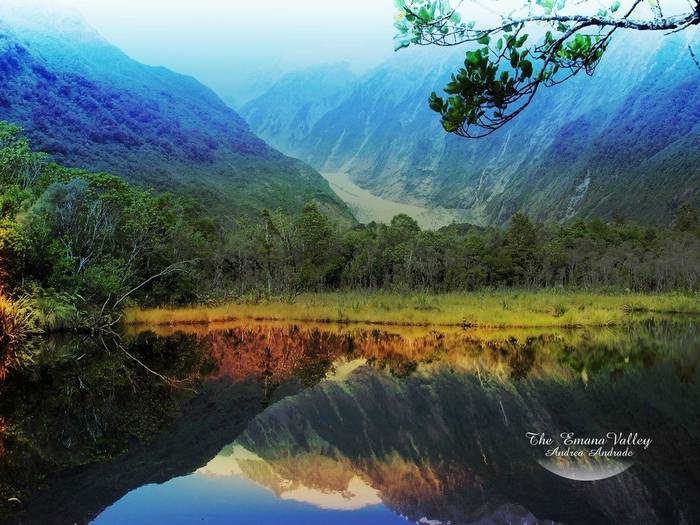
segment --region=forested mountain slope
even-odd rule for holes
[[[281,154],[252,133],[245,121],[210,90],[191,77],[180,75],[161,67],[151,67],[138,63],[104,40],[76,16],[0,6],[0,119],[22,126],[36,148],[47,152],[61,164],[109,172],[160,190],[172,190],[201,198],[213,213],[238,216],[254,214],[263,207],[298,211],[306,201],[315,200],[329,213],[344,222],[352,221],[351,214],[319,174],[304,163]]]

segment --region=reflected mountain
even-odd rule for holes
[[[53,360],[37,363],[32,372],[10,379],[0,400],[3,430],[0,483],[8,523],[88,523],[97,517],[96,523],[190,523],[206,518],[221,524],[249,515],[257,523],[297,523],[383,523],[405,520],[434,523],[692,523],[700,520],[700,505],[687,496],[700,484],[698,363],[700,355],[700,329],[692,320],[645,321],[616,329],[495,331],[410,329],[328,325],[232,324],[217,328],[187,327],[125,335],[116,342],[54,341]],[[538,449],[527,442],[526,432],[544,432],[555,437],[566,431],[595,436],[610,432],[638,432],[654,439],[648,450],[638,450],[629,469],[606,480],[576,482],[549,471],[573,464],[559,461],[543,469]],[[615,469],[617,459],[583,466]],[[164,381],[138,364],[132,356],[170,381]],[[185,505],[179,518],[168,515],[178,504]]]
[[[237,461],[244,474],[279,493],[281,487],[302,487],[322,493],[350,493],[350,480],[358,478],[377,491],[386,505],[415,522],[424,517],[440,523],[477,523],[509,507],[530,510],[533,515],[567,523],[693,523],[700,515],[698,505],[685,496],[693,491],[698,463],[696,442],[700,417],[698,382],[680,384],[672,366],[661,366],[625,376],[612,383],[607,377],[575,385],[537,379],[512,382],[476,374],[439,363],[422,368],[410,377],[400,379],[366,366],[357,369],[343,382],[328,382],[279,403],[255,419],[233,447],[242,447],[259,460]],[[524,436],[527,431],[540,430],[555,435],[564,430],[597,436],[611,430],[648,432],[657,445],[639,456],[636,464],[628,471],[607,480],[583,483],[556,476],[541,468]],[[660,406],[660,400],[676,399],[675,407]]]

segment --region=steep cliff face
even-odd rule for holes
[[[660,224],[669,223],[679,203],[687,200],[700,206],[700,164],[696,155],[700,145],[700,75],[688,55],[687,44],[695,37],[691,33],[668,37],[633,33],[619,35],[594,77],[582,75],[558,87],[543,90],[525,112],[499,132],[480,140],[464,140],[443,134],[436,115],[427,108],[427,95],[441,89],[464,57],[458,50],[406,50],[356,82],[342,101],[320,118],[305,138],[294,144],[294,151],[322,172],[348,171],[359,185],[379,195],[396,200],[471,210],[482,223],[504,223],[515,211],[523,211],[540,220],[562,221],[574,216],[599,216],[607,219],[616,212],[641,221]],[[251,126],[272,141],[277,134],[269,127],[264,129],[251,120]],[[259,102],[250,104],[245,115],[249,115]]]
[[[348,89],[352,87],[357,79],[347,63],[316,67],[286,75],[274,84],[261,96],[248,103],[242,108],[241,113],[247,121],[253,123],[258,134],[267,136],[271,145],[291,155],[304,154],[301,142],[309,135],[320,118],[333,109],[343,100]]]
[[[247,215],[265,207],[297,212],[306,201],[315,200],[327,211],[344,222],[352,222],[351,214],[318,173],[302,162],[284,155],[253,134],[246,122],[211,91],[196,80],[159,67],[151,67],[138,63],[107,42],[75,15],[38,11],[31,7],[0,6],[0,119],[22,126],[35,148],[47,152],[60,163],[96,171],[106,171],[160,190],[172,190],[202,198],[216,214]]]

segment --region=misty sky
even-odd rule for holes
[[[75,8],[107,39],[137,60],[152,65],[162,65],[181,73],[192,75],[216,90],[225,100],[239,104],[262,91],[284,72],[301,69],[312,65],[347,61],[356,72],[362,72],[386,60],[393,52],[393,18],[396,11],[392,0],[42,0],[47,3],[68,5]],[[463,3],[463,15],[483,20],[492,16],[489,11],[503,13],[524,5],[525,0],[471,0]],[[607,0],[596,0],[583,4],[592,8],[603,5]],[[684,5],[682,0],[664,0],[663,5]],[[633,0],[623,0],[623,6]]]
[[[76,7],[103,36],[137,60],[152,65],[163,65],[179,72],[193,75],[225,96],[236,93],[239,98],[282,72],[316,64],[346,61],[358,72],[376,65],[392,54],[393,16],[395,11],[392,0],[354,0],[350,2],[335,0],[256,0],[250,1],[192,0],[62,0],[66,3]]]

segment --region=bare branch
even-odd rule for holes
[[[124,294],[112,305],[112,309],[114,309],[132,294],[154,280],[176,272],[183,271],[188,264],[192,264],[196,262],[196,260],[192,260],[188,261],[183,261],[172,264],[160,272],[148,278],[141,283]]]
[[[166,376],[152,369],[128,351],[126,349],[120,342],[115,339],[114,342],[118,349],[124,353],[125,355],[136,363],[149,373],[157,377],[169,385],[175,387],[180,387],[191,382],[191,378],[184,379],[180,380]],[[103,337],[101,341],[104,347],[109,351],[109,349]],[[189,388],[187,389],[195,391],[193,390],[195,389]]]
[[[691,45],[688,45],[688,49],[692,59],[696,66],[700,69],[700,62],[696,56],[693,49]]]

